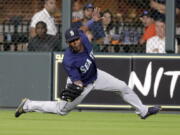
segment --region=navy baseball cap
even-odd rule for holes
[[[153,0],[156,2],[163,4],[165,4],[166,0]]]
[[[146,16],[151,17],[151,12],[147,10],[144,10],[142,14],[141,13],[140,17]]]
[[[142,14],[141,13],[140,17],[147,16],[149,12],[146,10],[144,10]]]
[[[65,38],[67,42],[71,42],[72,41],[80,38],[80,35],[78,29],[74,28],[69,28],[71,29],[66,30],[65,34]]]
[[[158,13],[160,14],[157,14],[156,18],[155,16],[155,21],[157,21],[165,23],[166,18],[164,14]]]
[[[88,4],[87,4],[84,6],[84,10],[87,9],[91,8],[94,9],[94,5],[90,3]]]
[[[141,17],[145,16],[150,17],[154,19],[154,18],[157,14],[158,11],[153,9],[149,9],[151,10],[144,10],[142,14],[139,16]]]

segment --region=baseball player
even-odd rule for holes
[[[134,91],[129,88],[126,83],[101,70],[97,68],[94,56],[93,55],[92,45],[89,41],[87,37],[82,30],[70,28],[66,31],[65,36],[68,46],[67,50],[65,51],[63,61],[63,65],[68,75],[67,84],[65,89],[61,92],[60,96],[61,100],[59,101],[34,101],[26,98],[22,100],[15,113],[15,117],[19,117],[21,114],[29,112],[41,112],[52,113],[61,115],[65,115],[72,110],[94,89],[98,90],[109,91],[115,92],[120,95],[123,99],[125,101],[135,108],[136,112],[140,117],[140,118],[144,119],[151,115],[158,113],[160,111],[160,107],[148,107],[142,104],[141,100],[138,97],[134,92]],[[99,11],[100,10],[96,9],[94,15],[94,19],[87,23],[87,27],[93,23],[93,21],[96,21],[99,16]]]

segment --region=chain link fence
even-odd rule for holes
[[[57,0],[26,0],[28,1],[20,0],[0,0],[0,51],[35,51],[39,52],[44,51],[60,51],[61,37],[60,39],[61,17],[61,0],[55,1]],[[51,31],[55,31],[55,33],[51,32],[49,32],[49,28]],[[38,25],[37,27],[38,22],[43,22]],[[45,25],[43,23],[44,21]],[[33,19],[34,16],[34,21]]]
[[[165,0],[76,0],[72,1],[72,27],[77,27],[79,28],[87,23],[87,21],[91,19],[91,10],[95,7],[101,8],[101,12],[102,20],[94,24],[86,33],[89,39],[93,43],[95,53],[96,52],[130,53],[165,53]],[[38,51],[36,52],[45,51],[61,51],[61,25],[61,10],[62,0],[26,0],[28,1],[20,0],[0,0],[0,51]],[[176,0],[176,18],[177,22],[176,33],[176,53],[178,49],[180,30],[180,21],[179,0]]]

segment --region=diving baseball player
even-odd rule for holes
[[[144,119],[151,115],[158,113],[160,111],[160,107],[148,107],[142,104],[141,100],[138,97],[134,92],[134,91],[129,88],[126,83],[101,70],[97,68],[94,56],[93,55],[92,45],[89,41],[87,37],[82,30],[78,29],[73,29],[71,28],[66,31],[65,36],[67,43],[69,47],[65,50],[63,61],[63,65],[68,75],[67,84],[65,88],[60,95],[61,101],[35,101],[28,99],[24,99],[17,108],[15,113],[15,117],[19,117],[21,114],[29,112],[41,112],[52,113],[61,115],[65,115],[72,110],[94,89],[99,90],[106,91],[110,91],[118,93],[123,99],[124,101],[128,103],[134,108],[136,113],[140,116],[140,118]],[[90,21],[92,22],[88,22],[87,27],[99,18],[98,13],[99,15],[99,9],[95,9],[93,19],[95,19]]]

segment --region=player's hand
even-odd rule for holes
[[[153,49],[153,53],[159,53],[159,49],[158,48],[154,48],[156,49]]]
[[[61,99],[66,101],[71,102],[75,100],[78,96],[80,96],[84,89],[84,88],[79,86],[75,84],[68,84],[67,87],[68,88],[66,88],[61,92],[60,97]]]
[[[100,15],[100,8],[96,7],[93,12],[92,17],[92,18],[94,21],[98,21],[102,19],[102,17]]]

